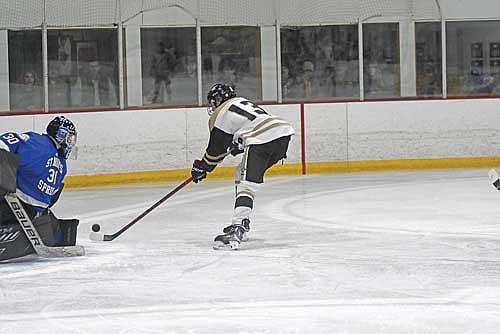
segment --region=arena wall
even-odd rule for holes
[[[458,168],[486,168],[500,165],[500,99],[462,99],[458,100],[434,100],[288,104],[266,105],[266,110],[291,122],[297,132],[291,144],[288,157],[283,164],[274,167],[269,174],[298,174]],[[201,157],[208,140],[208,116],[203,108],[169,109],[86,112],[75,112],[66,114],[78,127],[78,145],[77,160],[69,160],[68,187],[83,187],[113,184],[173,181],[184,179],[189,176],[189,170],[194,159]],[[0,133],[13,130],[18,132],[31,131],[43,132],[46,125],[56,114],[11,115],[0,117]],[[211,177],[232,177],[232,167],[238,163],[240,159],[229,156]]]

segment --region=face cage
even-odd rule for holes
[[[216,95],[208,100],[207,111],[208,115],[210,116],[216,108],[222,104],[223,103],[223,99],[220,95]]]
[[[77,141],[77,134],[75,133],[70,133],[68,129],[66,128],[60,127],[56,136],[56,141],[60,144],[61,148],[61,152],[64,158],[67,160],[71,154],[73,147],[76,145]]]
[[[211,116],[216,107],[212,104],[208,104],[207,107],[207,112],[209,116]]]

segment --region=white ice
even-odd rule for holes
[[[193,334],[246,333],[339,333],[343,334],[404,333],[500,333],[500,193],[489,182],[486,169],[456,171],[377,173],[268,178],[256,197],[250,239],[237,251],[216,251],[211,248],[213,238],[230,222],[234,192],[232,181],[205,181],[187,186],[112,242],[93,242],[88,239],[91,224],[100,223],[104,233],[114,233],[174,188],[177,183],[66,191],[54,210],[59,218],[80,218],[78,243],[86,247],[86,257],[47,260],[33,257],[0,264],[0,333],[186,333]]]

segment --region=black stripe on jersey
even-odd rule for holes
[[[210,172],[215,168],[218,163],[219,163],[225,158],[227,150],[232,143],[233,135],[225,132],[216,127],[214,127],[211,131],[208,145],[202,161],[203,161],[206,170]]]
[[[232,104],[229,108],[228,110],[232,112],[236,113],[252,121],[256,118],[256,116],[245,110],[241,108],[234,104]]]

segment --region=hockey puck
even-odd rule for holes
[[[97,232],[101,231],[100,230],[100,225],[98,224],[93,224],[92,227],[92,231]]]

